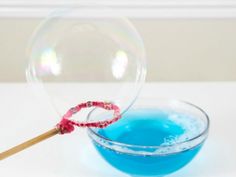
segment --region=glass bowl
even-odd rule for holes
[[[174,172],[185,166],[187,164],[194,158],[201,148],[207,137],[209,128],[209,119],[207,114],[200,108],[190,103],[182,101],[166,99],[157,99],[152,98],[148,99],[138,99],[130,109],[122,115],[122,119],[115,123],[103,129],[95,128],[89,128],[88,131],[89,136],[98,152],[108,163],[117,169],[132,176],[164,176]],[[93,115],[96,116],[107,116],[103,114],[93,114],[99,110],[95,109],[88,115],[87,119],[94,119]]]

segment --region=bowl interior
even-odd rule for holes
[[[176,153],[188,149],[190,149],[204,141],[207,136],[209,125],[209,119],[206,113],[198,107],[190,103],[174,100],[161,100],[159,99],[152,102],[149,100],[146,104],[144,100],[140,103],[137,103],[130,109],[122,115],[122,119],[116,123],[113,124],[104,129],[92,128],[89,129],[89,134],[91,138],[102,146],[119,152],[146,155],[164,155],[172,153]],[[94,114],[97,110],[95,109],[89,114],[88,119],[99,119],[110,116],[110,113],[104,114]],[[138,132],[132,136],[134,136],[140,139],[151,139],[148,143],[144,141],[134,142],[129,136],[132,131]],[[126,131],[126,140],[118,138],[122,131]],[[152,131],[155,125],[163,130],[160,131]],[[160,139],[163,132],[165,133],[165,138],[163,135],[163,141],[157,141],[158,137]],[[134,125],[140,125],[134,128]],[[93,114],[97,116],[93,118]],[[152,137],[154,137],[152,142]],[[149,136],[147,132],[149,132]]]

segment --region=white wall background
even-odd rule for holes
[[[113,8],[111,14],[117,12],[125,15],[129,17],[141,35],[144,41],[147,53],[148,70],[147,81],[229,81],[236,80],[236,2],[233,0],[151,0],[147,1],[143,0],[100,0],[100,4],[107,5]],[[25,70],[28,58],[25,55],[25,50],[30,36],[43,17],[56,8],[88,4],[97,4],[96,0],[86,0],[82,2],[77,0],[0,0],[0,82],[18,82],[25,81]],[[98,63],[93,64],[98,66]]]
[[[133,19],[132,21],[140,33],[144,41],[147,51],[148,73],[147,81],[225,81],[236,80],[236,19],[161,19],[148,18],[144,19]],[[13,82],[24,81],[25,79],[24,71],[27,64],[27,59],[25,56],[25,50],[27,42],[33,31],[40,21],[40,19],[34,18],[0,18],[0,82]]]

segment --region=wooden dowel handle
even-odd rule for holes
[[[38,143],[51,137],[59,133],[59,129],[58,128],[54,128],[34,138],[27,141],[12,148],[1,153],[0,154],[0,160],[2,160],[19,152]]]

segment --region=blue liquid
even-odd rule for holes
[[[178,123],[168,118],[170,115],[170,113],[152,109],[141,109],[137,110],[132,110],[126,113],[121,120],[115,123],[104,129],[97,130],[97,133],[104,137],[117,142],[129,144],[133,145],[152,146],[159,146],[165,144],[167,140],[171,139],[171,137],[178,137],[186,133],[186,129]],[[193,148],[175,153],[168,153],[160,155],[142,155],[119,152],[113,149],[110,149],[103,147],[95,142],[94,143],[96,148],[105,160],[109,162],[113,166],[117,169],[129,174],[133,175],[148,176],[163,176],[167,174],[171,173],[181,168],[191,161],[201,148],[202,143],[198,145]]]

